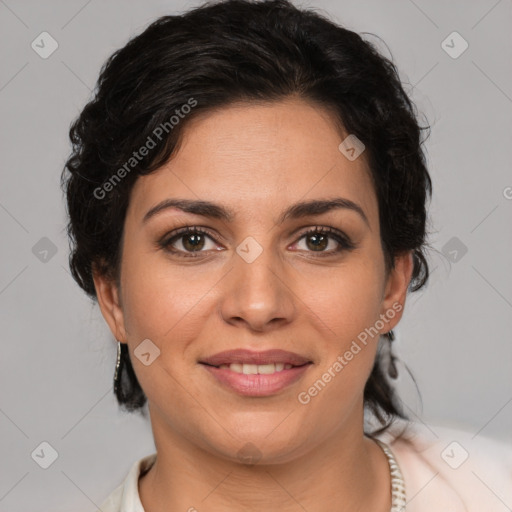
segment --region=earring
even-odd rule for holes
[[[388,362],[388,368],[387,370],[389,375],[392,379],[396,379],[398,376],[398,372],[396,364],[396,357],[393,355],[391,343],[395,340],[395,336],[393,330],[391,330],[385,334],[388,340],[388,352],[387,356]]]
[[[143,407],[147,400],[145,395],[137,379],[132,367],[129,350],[128,343],[123,343],[117,340],[117,357],[114,378],[114,393],[119,403],[126,410],[130,412]],[[141,415],[146,416],[143,410]]]
[[[122,343],[116,339],[117,343],[117,358],[115,370],[114,381],[114,391],[117,396],[119,387],[120,381],[120,376],[122,369],[121,370],[122,354]]]

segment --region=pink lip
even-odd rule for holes
[[[265,364],[277,363],[290,364],[294,366],[301,366],[312,361],[298,354],[278,349],[275,349],[257,352],[244,349],[235,349],[221,352],[209,357],[203,359],[199,362],[218,367],[223,364],[240,363],[264,365]]]
[[[277,372],[273,374],[252,374],[248,375],[234,372],[229,369],[203,364],[202,366],[222,384],[234,391],[245,396],[259,397],[272,395],[277,393],[286,387],[299,380],[312,364],[305,364],[301,366],[297,366]]]

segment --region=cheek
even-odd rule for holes
[[[156,403],[172,403],[179,407],[192,407],[183,392],[183,384],[187,382],[189,369],[184,360],[184,356],[191,340],[200,338],[202,330],[208,319],[207,294],[216,281],[211,273],[200,278],[189,279],[192,274],[170,264],[165,258],[132,253],[129,257],[128,253],[123,263],[124,280],[122,284],[123,294],[123,313],[125,326],[127,330],[133,368],[140,384],[149,400]],[[137,347],[145,339],[151,340],[161,351],[151,364],[147,366],[137,359]]]
[[[318,368],[308,384],[311,393],[306,389],[305,402],[310,398],[312,406],[342,411],[354,406],[362,396],[364,386],[373,366],[379,339],[379,334],[375,327],[380,317],[384,268],[376,258],[362,256],[360,258],[331,272],[322,286],[322,280],[316,280],[316,287],[310,286],[305,302],[313,314],[309,314],[310,321],[316,324],[316,331],[322,333],[321,346],[322,357]]]
[[[180,339],[184,339],[183,335],[174,336],[173,332],[180,332],[185,328],[193,328],[200,329],[200,324],[197,320],[197,315],[201,313],[203,305],[201,301],[216,282],[211,273],[202,272],[200,265],[185,271],[167,261],[161,254],[148,254],[132,252],[128,246],[123,269],[124,274],[123,289],[123,310],[125,325],[133,340],[146,338],[153,339],[159,347],[165,339],[175,338],[178,345]]]
[[[318,317],[316,321],[320,326],[323,322],[326,339],[335,339],[339,349],[366,328],[374,324],[379,317],[382,301],[383,267],[378,260],[361,255],[361,258],[355,258],[345,265],[328,269],[323,273],[317,273],[313,278],[304,279],[305,271],[301,275],[300,294],[303,301],[314,314],[310,314],[312,319]]]
[[[365,386],[374,364],[379,338],[371,328],[378,318],[379,304],[376,292],[371,293],[371,288],[357,287],[353,289],[347,286],[344,290],[336,295],[331,302],[326,301],[321,315],[325,324],[330,325],[329,337],[324,336],[322,340],[321,360],[311,377],[300,390],[297,399],[305,413],[313,417],[320,416],[324,417],[324,428],[329,431],[338,427],[340,418],[344,418],[361,405]]]

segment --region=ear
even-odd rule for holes
[[[389,319],[383,332],[387,332],[395,327],[399,322],[402,316],[405,304],[408,287],[411,279],[413,268],[413,262],[412,251],[408,251],[395,256],[395,264],[394,268],[390,270],[384,289],[381,313],[385,315]],[[394,313],[392,317],[390,311]]]
[[[93,279],[99,306],[102,314],[108,325],[115,339],[126,344],[126,335],[123,310],[119,298],[119,291],[115,281],[98,272],[93,271]]]

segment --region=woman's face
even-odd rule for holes
[[[399,321],[411,272],[410,254],[397,258],[395,270],[386,275],[380,237],[377,199],[363,153],[353,161],[338,149],[343,138],[326,110],[294,98],[276,103],[231,106],[195,119],[187,126],[181,148],[171,160],[155,172],[136,180],[126,215],[120,290],[97,275],[95,279],[100,307],[116,338],[128,343],[134,370],[149,401],[153,431],[190,442],[215,455],[234,460],[252,451],[268,463],[284,462],[307,452],[336,433],[362,429],[363,390],[374,361],[379,334],[388,332]],[[256,352],[278,349],[295,353],[311,364],[270,375],[240,375],[235,369],[211,368],[202,363],[217,353],[238,348]],[[231,219],[216,218],[205,211],[189,214],[174,207],[164,208],[146,218],[147,213],[165,200],[209,201],[233,214]],[[340,200],[341,206],[315,209],[312,201]],[[188,226],[199,227],[205,232],[176,235],[176,230]],[[310,208],[295,207],[285,219],[281,218],[291,205],[310,203]],[[332,233],[304,234],[315,227]],[[268,366],[257,370],[271,372],[276,369]],[[234,387],[216,377],[222,374]]]

